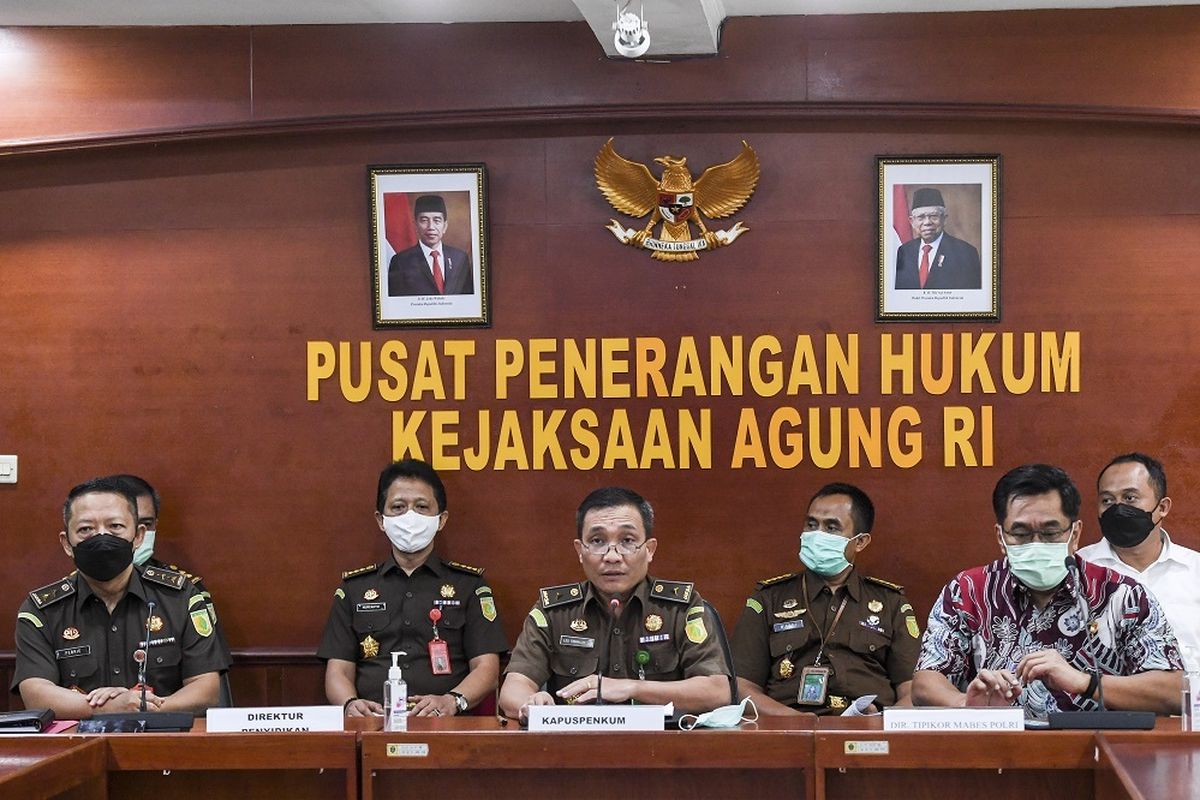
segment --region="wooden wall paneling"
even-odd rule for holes
[[[0,143],[212,124],[246,121],[251,115],[250,30],[231,27],[56,28],[12,27],[0,29],[0,65],[6,77],[0,89],[0,104],[5,110],[0,129]]]
[[[8,28],[0,42],[0,59],[13,69],[0,98],[13,113],[10,130],[0,132],[0,151],[32,152],[75,145],[167,140],[194,135],[234,136],[269,133],[284,127],[488,125],[497,120],[657,119],[672,111],[702,120],[799,113],[812,117],[879,116],[883,111],[945,119],[1004,116],[1145,119],[1160,116],[1195,124],[1200,90],[1190,67],[1200,28],[1195,7],[1147,9],[737,18],[725,25],[720,55],[657,64],[605,58],[583,23],[441,25],[377,25],[74,29]],[[463,52],[473,53],[469,78],[463,81]]]
[[[1106,223],[1123,215],[1128,197],[1144,206],[1155,245],[1137,255],[1169,276],[1186,267],[1188,230],[1185,177],[1146,194],[1128,169],[1097,181],[1084,219],[1054,181],[1037,181],[1037,154],[1045,135],[1026,140],[1019,125],[982,137],[976,133],[896,136],[861,130],[853,134],[748,135],[772,158],[761,187],[767,201],[744,212],[752,231],[735,246],[690,265],[664,265],[611,241],[601,225],[611,214],[580,179],[601,136],[581,138],[546,162],[554,169],[541,178],[535,163],[544,142],[473,143],[470,149],[492,165],[498,214],[496,296],[505,299],[494,331],[370,333],[365,313],[366,281],[362,166],[387,151],[399,160],[416,157],[411,143],[388,149],[385,137],[305,169],[321,140],[295,140],[290,151],[249,142],[241,153],[181,147],[150,159],[131,180],[75,185],[65,172],[59,184],[19,190],[23,217],[47,229],[23,233],[26,273],[10,291],[23,298],[6,324],[32,342],[9,357],[23,382],[12,396],[16,434],[44,443],[47,462],[32,461],[16,494],[29,498],[21,534],[31,554],[24,570],[52,577],[70,566],[52,544],[59,496],[80,477],[139,465],[165,492],[162,552],[208,578],[236,647],[314,645],[339,571],[381,557],[382,542],[369,518],[374,474],[389,456],[389,408],[385,403],[347,404],[329,384],[321,404],[303,402],[303,342],[311,338],[422,341],[471,336],[481,353],[466,411],[511,405],[489,401],[493,341],[581,330],[592,336],[743,334],[860,333],[864,365],[878,361],[878,334],[921,331],[921,326],[875,328],[870,322],[871,190],[872,155],[883,150],[925,148],[1007,151],[1019,215],[1004,223],[1006,286],[1048,288],[1011,304],[1002,330],[1038,330],[1087,323],[1092,337],[1125,308],[1126,290],[1093,291],[1088,307],[1064,308],[1063,294],[1099,261],[1128,262],[1127,236]],[[875,494],[885,526],[863,565],[909,585],[922,608],[956,567],[921,557],[932,541],[922,511],[954,520],[974,562],[991,557],[987,496],[996,473],[955,473],[956,492],[930,499],[921,488],[946,476],[935,448],[911,475],[891,469],[884,480],[846,470],[729,470],[719,462],[710,476],[668,472],[546,474],[526,486],[527,473],[448,474],[455,511],[445,542],[454,556],[488,565],[511,636],[535,587],[577,575],[568,545],[573,507],[597,482],[632,482],[659,505],[664,544],[656,571],[695,580],[731,623],[750,582],[791,563],[798,518],[814,486],[833,477],[853,477]],[[1160,435],[1147,417],[1139,438],[1115,448],[1102,441],[1082,459],[1077,443],[1094,441],[1100,397],[960,398],[997,403],[998,463],[1012,464],[1030,451],[1018,436],[1028,415],[1070,408],[1065,426],[1043,437],[1041,455],[1086,476],[1108,453]],[[865,368],[861,397],[685,399],[684,407],[712,406],[724,454],[740,407],[914,404],[935,419],[941,399],[878,397],[878,378]],[[1119,162],[1131,152],[1155,153],[1145,171],[1168,176],[1163,163],[1189,164],[1182,136],[1138,130],[1089,147],[1096,164]],[[702,166],[727,154],[734,137],[690,135],[679,144]],[[771,543],[712,566],[728,535],[750,526]],[[127,309],[103,326],[90,315],[98,296]],[[1034,267],[1048,240],[1061,242],[1064,253],[1045,274]],[[627,152],[645,161],[669,147],[634,137]],[[540,206],[531,186],[544,186],[573,198],[559,206]],[[130,452],[114,458],[104,447],[116,430],[133,436]],[[115,366],[126,389],[98,394],[94,389]],[[595,402],[642,412],[662,401]],[[1163,319],[1179,319],[1188,296],[1168,301]],[[281,476],[305,491],[276,499]],[[456,146],[447,140],[420,149],[439,158]],[[81,230],[70,229],[50,209],[68,208]],[[377,455],[368,463],[346,441],[366,443]],[[799,195],[785,186],[847,186]],[[767,508],[742,509],[759,497],[776,498]],[[9,581],[12,606],[27,587]],[[1050,191],[1044,209],[1035,205],[1039,185]],[[313,473],[313,461],[334,466],[332,473]],[[1096,366],[1102,379],[1123,362]],[[706,503],[693,500],[698,487],[708,484]],[[546,280],[561,269],[570,281]]]
[[[736,60],[720,57],[685,59],[667,65],[606,58],[588,26],[582,23],[479,24],[475,25],[272,26],[255,29],[255,113],[261,120],[326,115],[397,114],[515,108],[589,109],[609,105],[668,103],[711,103],[716,96],[761,100],[800,100],[805,96],[804,39],[791,39],[783,70],[768,49],[759,46],[772,21],[751,21],[749,44],[739,47]],[[795,21],[786,26],[795,32]]]
[[[929,17],[923,14],[815,18],[807,32],[810,42],[810,100],[842,102],[939,102],[970,105],[991,103],[1126,109],[1197,109],[1200,91],[1190,53],[1200,41],[1200,22],[1193,7],[1158,8],[1148,16],[1135,9],[1081,11],[991,12]]]

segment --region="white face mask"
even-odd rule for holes
[[[708,712],[698,715],[682,715],[679,719],[679,727],[683,730],[690,730],[696,727],[723,728],[734,728],[743,721],[752,722],[758,720],[758,711],[752,700],[748,697],[738,704],[723,706]],[[748,704],[754,716],[746,716],[745,709]]]
[[[145,564],[153,555],[156,532],[153,528],[145,531],[142,543],[134,550],[133,563],[138,566]]]
[[[397,516],[382,516],[383,530],[396,549],[405,553],[416,553],[426,548],[432,541],[438,531],[441,519],[440,515],[426,516],[411,509]]]

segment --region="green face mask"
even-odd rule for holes
[[[1069,554],[1069,542],[1052,543],[1040,542],[1030,542],[1022,545],[1006,545],[1006,553],[1014,576],[1028,588],[1038,591],[1047,591],[1056,587],[1066,578],[1068,572],[1065,561]]]
[[[738,704],[723,706],[708,712],[698,715],[686,714],[679,717],[679,726],[681,730],[690,730],[697,727],[722,728],[734,728],[743,721],[757,721],[759,715],[756,707],[751,699],[747,697]],[[745,710],[748,704],[754,716],[747,715]]]
[[[133,561],[135,565],[140,566],[144,564],[153,556],[156,532],[153,528],[145,532],[142,543],[134,550]]]
[[[833,577],[852,565],[845,557],[845,551],[849,543],[863,534],[848,539],[842,536],[821,531],[805,531],[801,537],[800,561],[808,568],[820,576]]]

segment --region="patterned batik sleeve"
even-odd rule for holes
[[[1164,670],[1175,671],[1183,669],[1180,650],[1176,637],[1165,614],[1155,597],[1141,585],[1132,586],[1122,585],[1112,599],[1110,607],[1119,612],[1121,619],[1120,653],[1125,664],[1121,674],[1133,674],[1153,670]]]
[[[945,587],[931,609],[927,626],[922,639],[920,654],[915,669],[941,672],[958,689],[964,691],[972,678],[974,670],[969,657],[970,653],[971,632],[961,599],[961,591],[957,581],[953,581]]]

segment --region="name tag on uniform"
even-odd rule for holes
[[[178,640],[173,636],[153,639],[148,642],[151,647],[169,644],[173,644]],[[138,645],[139,648],[143,648],[147,647],[147,643],[141,640]]]
[[[385,611],[387,607],[386,602],[378,602],[376,603],[360,603],[356,604],[356,612],[374,612]]]
[[[82,645],[55,650],[55,654],[56,660],[61,660],[75,657],[79,657],[91,654],[91,645]]]
[[[796,629],[800,629],[804,627],[804,620],[800,619],[772,624],[772,630],[776,633]]]
[[[449,606],[454,607],[461,606],[461,601],[457,599],[437,599],[433,601],[433,605],[438,606]]]
[[[670,640],[670,633],[662,633],[659,634],[643,636],[639,638],[639,644],[642,644]]]
[[[559,643],[563,646],[570,647],[585,648],[589,649],[594,648],[595,642],[594,638],[566,635],[560,635]]]

